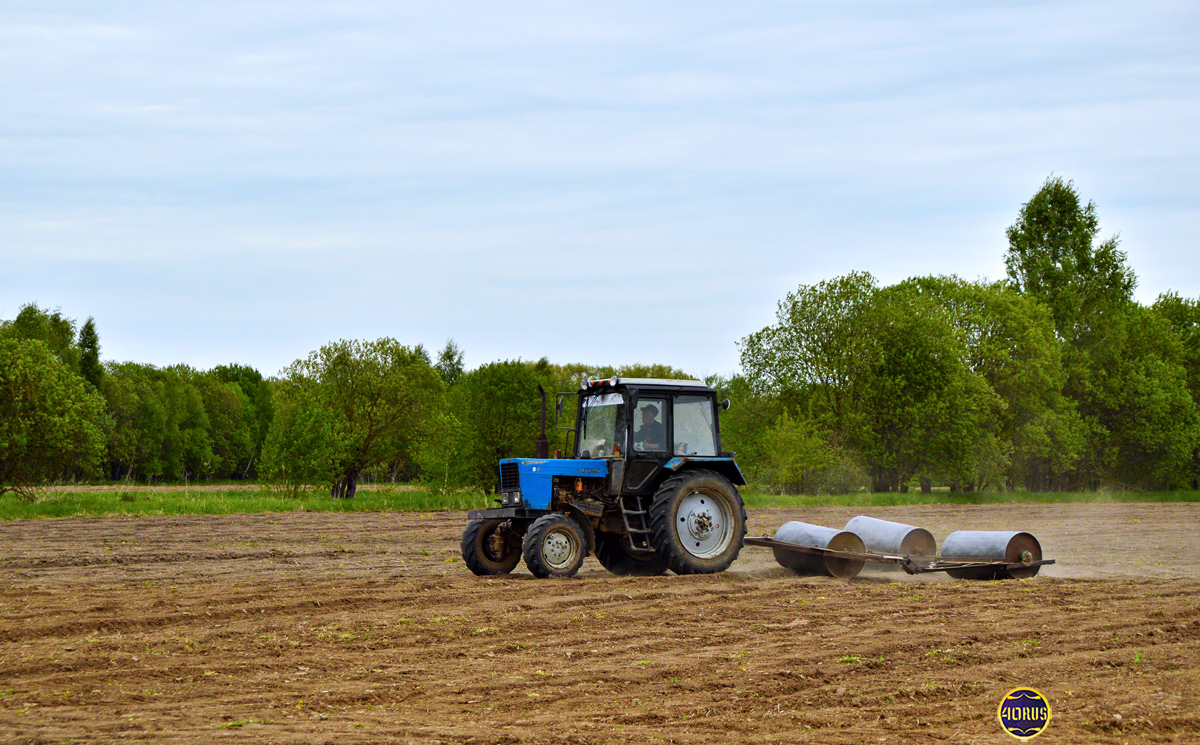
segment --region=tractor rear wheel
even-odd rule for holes
[[[582,528],[571,518],[563,514],[551,513],[540,517],[531,524],[524,537],[522,551],[526,565],[536,578],[572,577],[580,568],[587,553],[587,540]]]
[[[461,541],[461,553],[465,564],[474,574],[483,576],[510,573],[521,558],[521,537],[512,527],[511,523],[504,519],[491,518],[471,520],[464,530]]]
[[[595,537],[595,557],[611,574],[627,576],[655,576],[663,574],[667,569],[667,563],[656,553],[634,553],[626,544],[626,540],[621,536],[611,533],[597,533]]]
[[[650,515],[654,548],[675,574],[699,574],[720,572],[728,568],[737,557],[743,545],[746,532],[746,515],[743,503],[735,487],[724,477],[712,471],[694,470],[670,478],[663,482],[651,502]]]

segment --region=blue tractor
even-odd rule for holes
[[[614,575],[639,575],[715,573],[727,569],[739,554],[746,534],[746,511],[736,487],[746,483],[731,453],[721,450],[718,411],[729,407],[728,399],[718,402],[715,391],[700,381],[615,378],[584,383],[577,393],[559,394],[557,409],[562,416],[564,396],[579,396],[575,428],[572,458],[549,458],[545,430],[545,392],[541,394],[543,429],[536,458],[509,458],[499,461],[499,508],[472,510],[460,544],[464,562],[477,576],[510,573],[522,558],[536,578],[573,576],[590,552]]]

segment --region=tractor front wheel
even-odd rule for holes
[[[626,538],[612,533],[597,533],[595,537],[595,557],[611,574],[627,576],[655,576],[663,574],[667,569],[667,563],[655,552],[633,552],[626,544]]]
[[[571,518],[562,514],[552,513],[540,517],[531,524],[524,537],[522,551],[526,565],[536,578],[572,577],[580,568],[587,553],[587,540],[581,527]]]
[[[697,574],[721,572],[728,568],[739,554],[746,532],[746,515],[743,503],[735,487],[722,475],[706,470],[694,470],[672,477],[663,482],[652,500],[650,514],[654,548],[675,574]]]
[[[477,519],[469,522],[463,533],[461,541],[461,553],[465,564],[477,576],[504,574],[511,572],[521,558],[521,537],[506,519]]]

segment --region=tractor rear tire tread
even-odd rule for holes
[[[743,502],[736,488],[727,478],[713,471],[697,469],[674,476],[664,481],[656,492],[649,508],[653,545],[670,570],[677,574],[704,574],[721,572],[728,568],[738,556],[744,542],[747,518]],[[703,558],[692,554],[684,547],[678,534],[676,504],[698,488],[703,487],[722,496],[731,509],[734,525],[730,543],[719,555],[711,558]]]

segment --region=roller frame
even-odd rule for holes
[[[1010,563],[987,558],[968,558],[944,559],[936,557],[920,563],[905,555],[887,554],[872,552],[859,553],[803,546],[763,536],[745,538],[745,544],[750,545],[849,560],[864,560],[870,562],[893,564],[899,565],[905,572],[911,575],[959,569],[994,568],[1017,569],[1037,567],[1056,563],[1051,559],[1027,563],[1020,562]]]

